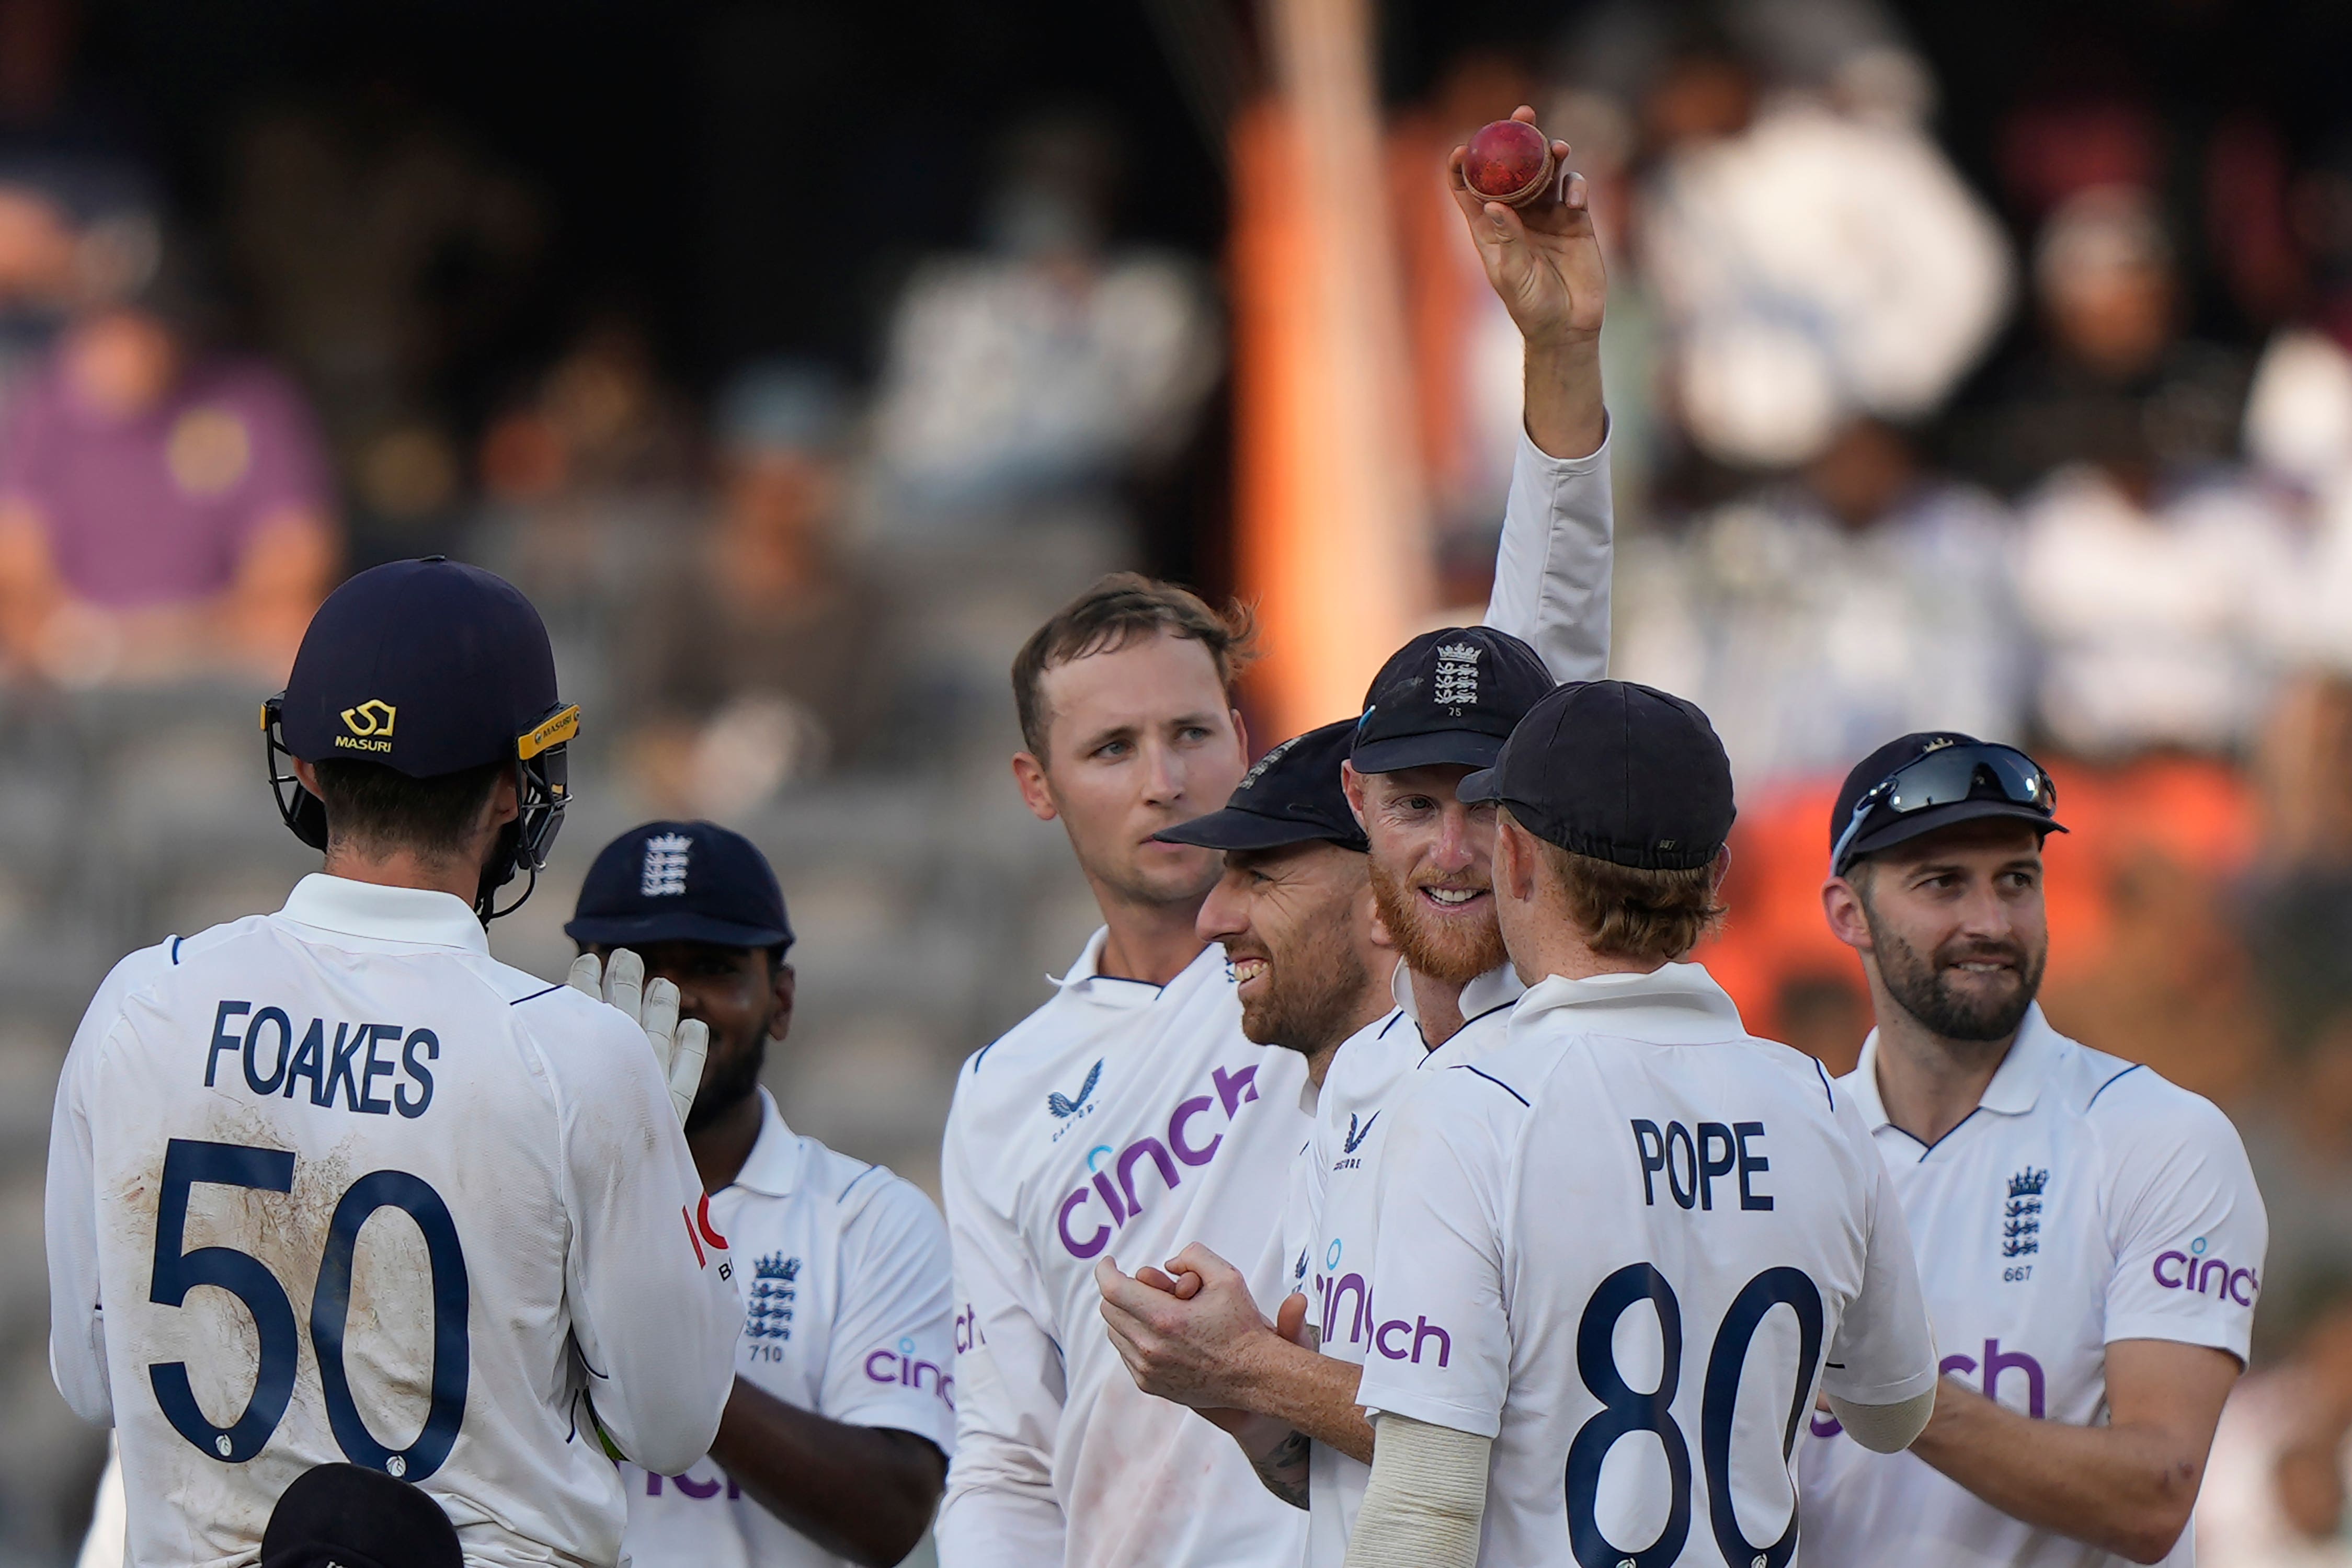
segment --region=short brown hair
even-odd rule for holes
[[[410,778],[385,765],[352,758],[327,758],[313,764],[327,819],[331,843],[374,850],[408,850],[429,861],[453,861],[467,852],[499,779],[515,769],[513,760],[497,761],[453,773],[424,779]]]
[[[1248,609],[1234,600],[1221,612],[1186,588],[1129,571],[1105,575],[1052,617],[1024,642],[1011,668],[1019,726],[1027,749],[1041,759],[1045,757],[1049,717],[1042,692],[1042,679],[1047,669],[1100,653],[1118,651],[1139,636],[1163,632],[1201,643],[1213,661],[1220,682],[1228,691],[1254,654],[1255,627]]]
[[[1717,897],[1713,864],[1685,869],[1636,869],[1569,851],[1532,834],[1570,915],[1594,952],[1608,956],[1641,961],[1678,962],[1719,925],[1727,909]]]

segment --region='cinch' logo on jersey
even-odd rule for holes
[[[904,1386],[920,1391],[927,1387],[951,1410],[954,1406],[952,1376],[932,1363],[917,1358],[918,1344],[910,1336],[899,1339],[896,1351],[882,1348],[870,1353],[864,1362],[865,1375],[874,1383]]]
[[[2201,1235],[2189,1242],[2186,1250],[2173,1249],[2159,1254],[2152,1264],[2152,1275],[2161,1289],[2190,1291],[2200,1295],[2219,1295],[2241,1306],[2252,1306],[2260,1290],[2257,1270],[2233,1267],[2218,1256],[2208,1257],[2209,1239]]]
[[[1137,1186],[1137,1173],[1147,1160],[1158,1172],[1167,1191],[1181,1186],[1184,1170],[1207,1166],[1223,1145],[1223,1131],[1199,1142],[1193,1128],[1197,1118],[1221,1106],[1230,1125],[1241,1105],[1257,1100],[1255,1062],[1231,1073],[1221,1066],[1212,1070],[1213,1093],[1189,1098],[1175,1106],[1166,1125],[1164,1138],[1145,1136],[1115,1152],[1107,1144],[1089,1151],[1085,1164],[1091,1180],[1068,1193],[1057,1208],[1056,1229],[1059,1239],[1073,1258],[1090,1259],[1101,1253],[1119,1228],[1144,1212],[1144,1200]],[[1081,1235],[1073,1228],[1096,1213],[1088,1207],[1097,1200],[1109,1218],[1093,1218],[1093,1228]]]

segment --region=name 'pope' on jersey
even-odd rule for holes
[[[1453,1067],[1396,1107],[1380,1180],[1375,1334],[1358,1397],[1369,1408],[1494,1437],[1481,1561],[1545,1568],[1617,1568],[1621,1564],[1783,1568],[1799,1540],[1790,1451],[1820,1389],[1864,1406],[1902,1404],[1934,1386],[1936,1362],[1902,1212],[1855,1109],[1805,1055],[1747,1035],[1730,999],[1697,965],[1669,964],[1652,974],[1546,979],[1518,1004],[1506,1045],[1481,1062]]]

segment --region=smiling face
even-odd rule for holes
[[[1328,842],[1316,841],[1267,850],[1230,852],[1222,876],[1202,904],[1195,930],[1203,940],[1222,944],[1236,980],[1244,1034],[1255,1042],[1293,1050],[1312,1057],[1335,1048],[1364,1022],[1386,1009],[1385,970],[1374,919],[1364,854]]]
[[[1143,907],[1196,904],[1218,880],[1223,860],[1215,850],[1156,842],[1150,835],[1221,808],[1246,768],[1244,740],[1213,660],[1199,642],[1160,631],[1049,668],[1039,677],[1045,711],[1045,754],[1022,753],[1013,759],[1016,778],[1033,814],[1063,822],[1083,871],[1104,899]]]
[[[1878,990],[1937,1037],[1957,1041],[2005,1043],[2014,1035],[2038,990],[2049,950],[2040,836],[2030,823],[1995,819],[1965,822],[1879,852],[1824,889],[1832,930],[1863,952]]]
[[[1406,963],[1421,977],[1457,988],[1506,962],[1491,883],[1496,812],[1494,804],[1464,805],[1455,789],[1471,768],[1441,764],[1378,774],[1357,774],[1350,765],[1342,772],[1347,794],[1370,842],[1369,873],[1380,916]]]

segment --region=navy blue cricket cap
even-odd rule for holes
[[[637,946],[665,941],[697,942],[734,948],[789,947],[793,939],[780,884],[767,858],[745,836],[709,821],[661,821],[646,823],[619,836],[599,852],[583,882],[567,935],[583,945]]]
[[[1535,705],[1513,733],[1495,766],[1463,779],[1456,792],[1463,802],[1498,801],[1531,833],[1569,851],[1631,868],[1660,871],[1706,866],[1723,848],[1735,817],[1731,768],[1725,749],[1704,712],[1688,700],[1635,683],[1604,680],[1562,685]]]
[[[313,616],[297,654],[281,705],[283,745],[293,757],[311,763],[337,758],[379,763],[415,779],[437,777],[508,759],[530,759],[575,736],[579,713],[560,704],[551,644],[540,615],[520,591],[490,572],[438,557],[383,564],[352,577],[331,594]]]
[[[437,1501],[417,1487],[374,1469],[341,1462],[316,1466],[297,1478],[280,1497],[266,1526],[260,1548],[260,1568],[460,1568],[464,1560],[456,1529]]]
[[[2017,749],[1959,732],[1913,732],[1880,746],[1853,767],[1841,787],[1831,816],[1830,842],[1839,875],[1857,858],[1960,822],[1995,817],[2021,821],[2046,833],[2069,831],[2054,819],[2054,793],[2039,764]],[[1929,803],[1906,808],[1901,800],[1874,802],[1858,830],[1853,821],[1855,810],[1871,792],[1929,756],[1948,758],[1956,765],[1955,779],[1943,783],[1938,800],[1934,789],[1924,791]]]
[[[1368,852],[1369,842],[1349,808],[1340,779],[1340,763],[1349,756],[1358,722],[1349,718],[1321,727],[1276,746],[1249,769],[1223,809],[1151,835],[1160,841],[1232,851],[1258,850],[1319,841],[1359,852]]]
[[[1440,763],[1481,768],[1492,766],[1517,724],[1555,684],[1536,651],[1516,636],[1484,625],[1438,630],[1415,638],[1385,662],[1368,691],[1353,742],[1351,763],[1359,773],[1383,773]]]

